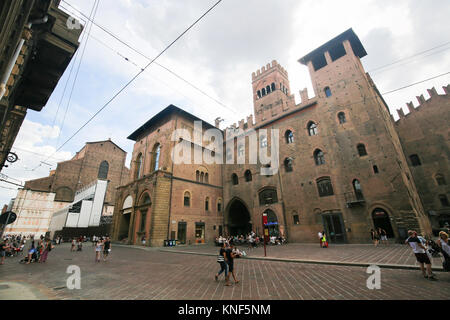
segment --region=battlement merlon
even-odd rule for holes
[[[417,111],[420,106],[430,100],[426,100],[423,94],[419,95],[421,96],[416,96],[416,98],[419,104],[416,108],[414,106],[412,101],[407,103],[406,104],[407,107],[409,111],[409,113],[407,114]],[[441,96],[448,96],[450,93],[450,84],[442,87],[444,91],[445,95],[439,95],[436,90],[435,87],[430,88],[432,89],[427,89],[428,94],[430,95],[430,99],[434,97]],[[396,109],[397,113],[400,119],[399,120],[406,117],[408,115],[405,115],[402,109]]]
[[[252,81],[254,81],[262,77],[263,77],[270,72],[275,68],[277,68],[280,73],[286,77],[287,80],[288,78],[288,72],[275,60],[273,60],[271,64],[268,63],[267,65],[262,67],[262,68],[257,70],[257,71],[252,73]]]

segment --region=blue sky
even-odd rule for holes
[[[275,59],[289,72],[291,89],[299,103],[299,90],[307,86],[311,97],[313,93],[307,68],[296,61],[302,56],[351,27],[360,38],[368,53],[361,61],[367,71],[446,43],[440,48],[372,73],[372,77],[382,93],[443,73],[450,71],[450,23],[450,2],[443,0],[356,1],[240,0],[225,0],[162,56],[157,61],[191,82],[228,107],[224,107],[200,93],[158,66],[153,64],[129,87],[72,140],[50,159],[35,170],[31,171],[50,155],[126,83],[140,70],[148,61],[94,26],[84,55],[63,128],[63,118],[74,75],[73,73],[53,128],[51,128],[71,67],[69,66],[45,108],[40,112],[29,111],[15,144],[20,160],[1,172],[20,181],[46,176],[59,160],[70,159],[86,142],[111,139],[128,152],[127,166],[129,166],[133,142],[126,139],[129,134],[169,104],[175,104],[211,123],[219,116],[225,119],[222,128],[243,119],[253,112],[251,84],[251,73]],[[202,0],[107,0],[101,0],[95,21],[149,57],[154,57],[212,5],[216,1]],[[427,99],[426,89],[435,86],[442,95],[442,86],[450,83],[448,75],[386,96],[392,114],[406,103],[412,100],[417,107],[416,95],[424,94]],[[65,0],[88,16],[95,0]],[[16,193],[12,185],[0,183],[0,203],[7,203]],[[81,55],[85,43],[84,39],[77,55]],[[74,60],[76,71],[79,61],[79,56]],[[71,9],[63,1],[62,6]]]

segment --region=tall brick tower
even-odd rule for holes
[[[253,97],[255,118],[256,124],[280,115],[283,110],[287,109],[289,105],[294,103],[294,96],[291,94],[289,81],[287,71],[273,59],[272,64],[268,64],[255,72],[252,73],[252,77]]]
[[[347,205],[354,214],[353,218],[366,216],[368,221],[373,220],[375,228],[382,217],[381,209],[388,213],[390,222],[398,237],[403,238],[407,229],[416,229],[425,234],[431,234],[431,227],[426,216],[404,154],[387,105],[372,80],[369,74],[365,72],[360,59],[367,54],[357,35],[349,29],[303,57],[298,62],[308,66],[313,86],[320,108],[320,119],[317,126],[325,131],[322,143],[328,150],[330,160],[335,168],[337,184],[344,187],[342,191]],[[347,188],[353,179],[359,179],[358,183],[364,184],[365,202],[363,207],[354,206],[354,200],[350,196],[353,192]],[[385,218],[385,224],[389,224]]]

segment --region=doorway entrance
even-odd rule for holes
[[[177,239],[179,244],[186,244],[186,232],[187,226],[186,222],[179,222],[178,225],[178,233],[177,231],[178,236]]]
[[[250,214],[245,205],[242,201],[236,199],[229,205],[228,214],[228,227],[229,235],[232,236],[246,235],[252,231],[252,224],[250,223],[251,219],[250,218]]]
[[[128,236],[130,224],[131,211],[127,211],[129,212],[123,212],[121,216],[120,227],[119,229],[118,240],[121,241],[126,238],[128,238]]]
[[[267,209],[264,213],[268,214],[267,215],[268,226],[269,232],[269,236],[271,237],[273,236],[278,237],[279,235],[279,227],[277,217],[275,213],[275,212],[270,209]]]
[[[388,238],[394,238],[395,236],[392,227],[390,219],[388,213],[384,210],[380,208],[376,208],[372,213],[372,215],[375,231],[379,228],[383,229],[386,231]]]
[[[322,218],[325,234],[326,232],[327,240],[331,243],[346,243],[346,238],[345,229],[342,216],[342,213],[322,213]]]

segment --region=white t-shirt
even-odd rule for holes
[[[422,244],[418,237],[409,237],[407,240],[408,244],[412,247],[414,253],[426,253],[426,251],[418,245],[421,244]]]
[[[319,239],[320,239],[324,236],[323,235],[320,231],[318,234]]]

